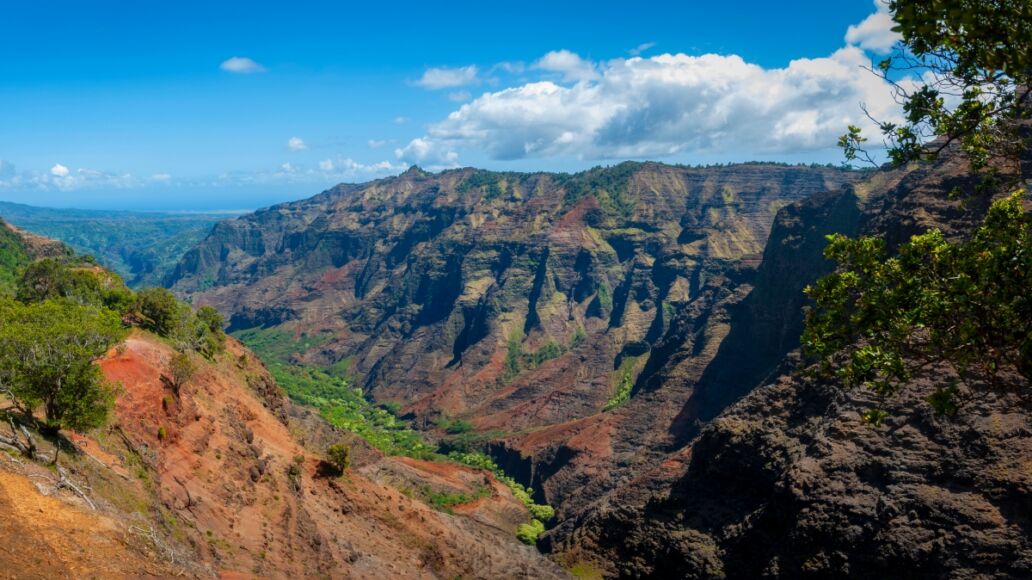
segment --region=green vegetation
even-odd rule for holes
[[[550,340],[533,352],[524,351],[523,341],[524,337],[521,331],[517,329],[511,332],[508,338],[506,357],[501,378],[502,382],[507,382],[519,375],[522,371],[536,368],[545,362],[557,358],[573,347],[567,347],[554,341]],[[574,341],[578,340],[575,333]],[[584,329],[579,329],[582,334]]]
[[[196,339],[189,346],[208,356],[222,350],[221,318],[213,309],[198,316],[164,290],[160,301],[150,300],[150,294],[137,295],[127,288],[118,275],[97,266],[88,258],[67,255],[59,258],[48,258],[25,264],[14,285],[14,298],[0,298],[0,390],[29,424],[36,423],[34,412],[41,409],[44,417],[42,428],[55,432],[63,428],[83,431],[104,425],[118,390],[105,381],[96,363],[110,348],[123,340],[132,324],[146,325],[167,337],[178,332],[180,326],[152,323],[171,310],[178,314],[171,319],[197,322]],[[173,371],[174,380],[180,384],[186,380],[184,367]]]
[[[344,379],[331,376],[322,370],[277,362],[271,362],[268,368],[277,382],[293,401],[314,407],[331,424],[354,432],[385,454],[406,456],[423,459],[435,458],[436,446],[424,442],[420,434],[386,410],[374,405],[364,397],[361,389],[353,387]]]
[[[343,443],[335,443],[326,448],[326,453],[327,461],[336,471],[339,475],[343,475],[348,469],[351,463],[351,447]]]
[[[4,223],[0,219],[0,297],[14,295],[15,287],[20,271],[31,261],[22,241],[17,234],[7,229]]]
[[[507,474],[487,454],[465,450],[476,436],[470,423],[464,420],[438,419],[438,426],[454,437],[447,441],[448,447],[465,449],[443,455],[438,446],[425,442],[420,434],[397,417],[401,406],[394,401],[377,406],[365,398],[361,388],[352,387],[348,379],[331,375],[322,370],[288,363],[297,346],[316,342],[320,337],[301,337],[296,339],[292,333],[277,329],[254,328],[233,333],[264,361],[271,374],[292,400],[316,408],[329,423],[353,432],[387,455],[400,455],[419,459],[441,461],[448,460],[492,472],[495,477],[510,488],[515,496],[526,506],[543,532],[545,523],[554,517],[554,510],[550,506],[534,503],[529,490]],[[453,496],[427,494],[430,504],[446,511],[450,506],[474,500],[460,494]],[[518,339],[515,343],[519,361],[524,359]]]
[[[505,192],[507,184],[510,180],[505,179],[509,176],[513,174],[502,173],[482,170],[476,170],[466,179],[457,186],[457,191],[461,193],[466,193],[474,189],[482,189],[485,201],[490,201],[501,197]],[[517,181],[517,178],[510,181]]]
[[[111,346],[121,341],[126,334],[116,313],[102,308],[79,305],[64,299],[48,300],[36,303],[25,304],[11,300],[0,301],[0,386],[14,403],[28,414],[39,408],[43,410],[46,426],[53,430],[68,428],[83,431],[105,424],[116,393],[115,387],[105,381],[95,361],[103,356]]]
[[[480,452],[467,452],[453,451],[446,456],[452,460],[471,467],[492,471],[496,478],[511,489],[515,497],[521,501],[527,508],[536,522],[541,525],[541,531],[544,531],[544,523],[555,517],[554,509],[550,506],[534,502],[530,490],[505,473],[490,456]]]
[[[452,507],[472,502],[491,495],[491,489],[485,486],[477,487],[475,494],[446,492],[436,491],[428,487],[423,488],[423,492],[426,497],[429,504],[439,510],[450,514],[453,513]]]
[[[296,335],[292,332],[283,329],[257,327],[237,331],[233,333],[236,338],[243,342],[264,361],[270,361],[289,362],[295,354],[300,354],[317,347],[331,340],[334,335],[327,333],[312,335],[304,334]],[[351,365],[349,360],[345,364],[334,365],[340,370],[345,370]]]
[[[228,214],[206,214],[106,211],[41,208],[0,201],[0,213],[7,221],[32,232],[65,242],[75,250],[84,254],[96,256],[100,263],[121,275],[134,288],[160,284],[165,276],[175,265],[183,254],[203,239],[218,220],[232,217]]]
[[[1014,120],[1030,118],[1029,97],[1032,81],[1032,4],[1027,0],[1000,0],[988,3],[981,0],[893,0],[888,3],[904,45],[878,64],[876,73],[894,87],[903,104],[905,123],[881,123],[879,128],[888,147],[889,159],[896,164],[934,158],[951,145],[958,144],[977,171],[986,168],[991,159],[1001,157],[1017,158],[1028,148],[1030,136]],[[851,126],[839,142],[848,160],[861,159],[874,162],[863,146],[867,140],[856,126]],[[923,72],[922,81],[915,88],[898,80],[914,71]]]
[[[445,418],[442,418],[437,421],[437,426],[450,435],[457,435],[473,431],[474,429],[474,425],[468,421],[457,419],[453,420]]]
[[[631,177],[641,168],[642,164],[637,162],[625,162],[609,168],[596,167],[584,172],[571,175],[562,175],[558,180],[565,188],[564,206],[570,207],[582,198],[591,195],[595,196],[603,210],[610,216],[626,218],[632,214],[637,202],[629,195],[628,188]]]
[[[120,313],[128,312],[132,307],[134,298],[132,292],[127,288],[119,277],[98,267],[90,261],[79,258],[46,258],[31,263],[24,269],[18,282],[16,295],[18,300],[27,303],[62,298],[81,304],[89,304],[104,307]]]
[[[1015,369],[1026,378],[1032,379],[1032,275],[1032,216],[1023,212],[1021,192],[993,203],[982,225],[969,240],[951,243],[937,230],[913,237],[894,257],[886,258],[884,241],[869,237],[850,239],[840,235],[830,236],[825,256],[838,262],[838,269],[806,290],[817,306],[807,314],[803,342],[807,352],[820,358],[819,372],[837,377],[848,386],[866,386],[882,398],[894,395],[922,370],[939,363],[948,364],[966,387],[981,388],[996,386],[1005,369]],[[939,413],[951,415],[957,412],[957,384],[940,389],[928,400]],[[877,408],[869,413],[866,420],[878,425],[887,415]]]
[[[613,395],[606,403],[603,408],[604,412],[618,407],[629,400],[634,384],[634,367],[637,361],[637,357],[627,357],[622,362],[618,372],[619,377],[616,390]]]
[[[532,545],[536,544],[541,533],[545,531],[544,523],[537,519],[533,519],[530,523],[524,524],[520,524],[517,528],[516,535],[519,540],[525,544]]]
[[[215,309],[210,307],[203,307],[196,312],[187,305],[178,301],[171,292],[163,288],[146,288],[137,293],[132,313],[137,319],[141,326],[171,340],[180,352],[195,351],[210,359],[223,352],[225,336],[222,329],[223,319]]]
[[[830,236],[825,256],[838,262],[837,270],[805,291],[817,304],[808,312],[802,341],[806,352],[818,358],[815,373],[835,376],[847,386],[866,386],[883,399],[894,396],[918,375],[941,364],[952,368],[957,379],[931,395],[928,402],[939,413],[950,417],[960,409],[961,386],[971,393],[998,385],[1001,375],[1013,371],[1032,379],[1032,301],[1027,294],[1032,278],[1032,220],[1022,207],[1023,188],[1009,197],[993,203],[980,227],[970,238],[952,242],[936,229],[914,237],[889,258],[882,239]],[[903,124],[880,124],[893,164],[934,159],[956,143],[976,173],[986,177],[977,188],[983,193],[999,192],[1008,180],[1001,180],[997,168],[1020,159],[1031,143],[1026,123],[1032,114],[1032,44],[1032,4],[1027,0],[1004,0],[988,3],[971,0],[892,0],[889,4],[904,46],[879,64],[878,73],[891,83],[899,70],[924,71],[924,83],[909,91],[895,84],[907,118]],[[866,138],[852,125],[839,143],[848,159],[872,159],[863,148]],[[864,418],[877,426],[888,416],[884,409],[874,408]],[[959,97],[959,102],[947,103],[944,94]]]
[[[172,387],[177,397],[178,397],[183,386],[192,379],[196,371],[196,366],[188,353],[180,352],[171,358],[168,369]]]

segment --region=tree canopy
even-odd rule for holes
[[[1029,101],[1032,67],[1032,0],[890,0],[889,6],[902,41],[892,54],[872,67],[875,72],[891,83],[903,108],[905,120],[902,124],[878,122],[890,159],[895,164],[934,157],[954,143],[959,144],[976,170],[986,167],[990,159],[1021,156],[1029,145],[1029,134],[1017,121],[1030,118]],[[840,141],[848,160],[871,157],[864,148],[867,140],[858,127],[852,126]]]
[[[992,204],[981,226],[969,238],[951,242],[937,229],[914,237],[890,257],[881,238],[830,236],[825,256],[837,262],[836,271],[805,290],[816,305],[808,312],[802,341],[805,351],[819,359],[818,371],[837,376],[847,386],[866,386],[882,397],[893,396],[923,370],[943,365],[952,367],[953,382],[942,384],[928,400],[937,411],[949,415],[957,411],[959,387],[990,388],[999,384],[1002,378],[1032,380],[1032,218],[1023,210],[1024,190],[1019,187],[1013,194]],[[1030,82],[1032,78],[1032,0],[891,0],[889,6],[902,40],[896,51],[877,66],[877,72],[894,85],[906,116],[905,124],[880,123],[891,160],[896,164],[934,158],[956,143],[976,171],[995,171],[995,160],[1015,162],[1019,176],[1030,149]],[[852,125],[840,141],[848,160],[865,155],[861,131]],[[916,89],[906,89],[899,72],[924,76]],[[873,408],[865,418],[879,424],[886,412]],[[992,194],[1007,191],[996,181]]]
[[[1032,278],[1032,216],[1024,212],[1019,193],[993,203],[982,225],[970,239],[951,243],[937,229],[914,237],[892,257],[887,257],[883,240],[872,237],[853,239],[832,235],[825,256],[838,262],[838,270],[806,290],[817,306],[808,312],[803,340],[806,351],[821,358],[821,371],[838,376],[847,386],[866,386],[882,397],[892,396],[922,370],[941,363],[950,366],[960,381],[973,386],[998,385],[1002,373],[1011,368],[1032,381]],[[956,383],[941,389],[929,400],[938,411],[951,415],[956,409]],[[874,409],[867,418],[879,423],[882,411]]]
[[[99,426],[105,422],[115,394],[115,388],[104,380],[95,361],[126,336],[117,313],[94,306],[85,306],[63,299],[24,304],[9,300],[0,302],[0,384],[5,392],[28,411],[42,408],[49,427],[83,430]]]

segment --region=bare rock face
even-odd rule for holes
[[[490,447],[496,457],[566,516],[658,460],[693,428],[696,417],[678,416],[731,330],[731,312],[748,294],[776,212],[789,203],[855,183],[862,175],[833,168],[753,164],[708,168],[673,167],[654,163],[626,163],[575,175],[496,173],[466,169],[429,174],[414,168],[398,177],[360,185],[343,185],[304,201],[280,205],[219,224],[204,242],[186,255],[168,282],[177,291],[228,313],[233,330],[258,327],[318,338],[317,345],[297,352],[298,361],[327,365],[346,361],[374,399],[398,402],[425,423],[438,416],[467,419],[495,441]],[[601,412],[621,389],[634,396],[613,411]],[[753,369],[748,355],[736,364]]]
[[[937,163],[905,171],[882,171],[847,191],[816,196],[783,209],[778,215],[754,287],[731,321],[731,332],[720,348],[735,362],[751,349],[757,358],[772,362],[767,376],[726,363],[717,355],[681,412],[682,418],[714,419],[669,451],[665,459],[609,492],[549,533],[546,546],[562,561],[590,563],[612,575],[636,577],[816,577],[1010,578],[1032,576],[1032,473],[1028,469],[1032,448],[1032,409],[1027,382],[1015,375],[1003,391],[969,394],[970,399],[954,419],[934,416],[926,397],[952,380],[946,369],[932,369],[916,379],[886,407],[891,419],[878,429],[862,423],[861,415],[875,404],[869,393],[797,377],[795,355],[783,356],[796,345],[802,326],[800,290],[830,268],[821,258],[823,235],[832,232],[883,235],[892,247],[934,226],[952,238],[969,233],[984,213],[991,199],[971,196],[975,185],[962,158],[951,156]],[[734,396],[748,393],[742,400],[716,415]]]

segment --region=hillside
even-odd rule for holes
[[[128,306],[120,321],[136,326],[96,362],[103,379],[116,386],[113,412],[102,427],[81,432],[47,428],[41,416],[26,413],[24,392],[6,390],[20,379],[6,358],[2,366],[5,391],[0,397],[0,503],[6,515],[0,529],[9,540],[0,554],[0,567],[19,577],[210,576],[455,577],[563,577],[565,572],[516,538],[517,527],[531,519],[524,501],[488,471],[451,463],[387,457],[350,432],[332,428],[309,410],[294,407],[256,356],[229,337],[217,350],[184,350],[179,334],[158,335],[138,326],[147,320],[144,306]],[[61,298],[24,298],[34,303],[0,303],[4,323],[20,324],[18,308],[58,306],[71,312],[114,304],[123,309],[130,294],[115,275],[69,253],[64,245],[5,228],[1,264],[22,263],[13,274],[18,279],[27,265],[34,282],[21,282],[19,298],[57,287]],[[327,445],[344,444],[351,453],[350,467],[340,474],[325,461]],[[193,370],[188,379],[174,379],[174,358],[189,358]],[[5,357],[16,344],[6,335],[0,339]],[[61,259],[32,263],[56,250]]]
[[[0,218],[25,230],[66,243],[77,252],[94,256],[100,263],[121,275],[131,287],[160,285],[164,277],[186,251],[202,240],[216,222],[233,214],[137,212],[44,208],[0,201]]]
[[[788,203],[854,183],[863,174],[836,169],[757,164],[704,168],[628,163],[574,175],[493,173],[468,169],[429,174],[414,168],[398,177],[358,185],[343,185],[311,198],[219,223],[205,241],[186,254],[168,282],[196,304],[213,304],[230,318],[230,329],[249,342],[276,342],[293,360],[355,377],[375,400],[394,403],[428,429],[437,424],[446,444],[487,448],[505,467],[566,517],[636,471],[659,461],[665,447],[688,432],[672,425],[692,389],[667,387],[671,380],[697,381],[729,332],[729,311],[747,295],[775,213]],[[761,376],[774,361],[746,359],[727,362]],[[445,428],[458,419],[471,425],[474,432],[449,437]]]

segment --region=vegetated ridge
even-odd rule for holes
[[[30,232],[64,242],[78,252],[95,257],[102,264],[122,276],[131,288],[159,285],[183,254],[204,238],[216,222],[234,215],[221,213],[167,213],[43,208],[8,202],[0,202],[0,217]]]

